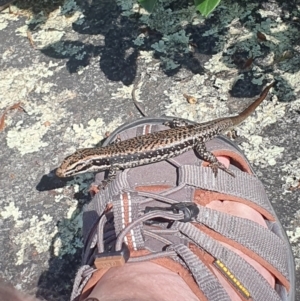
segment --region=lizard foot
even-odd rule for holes
[[[97,187],[98,190],[104,190],[108,184],[109,182],[105,180],[104,179],[101,183],[101,185],[100,183]]]
[[[209,167],[211,167],[215,177],[217,177],[218,171],[218,169],[220,169],[224,171],[230,175],[234,177],[235,177],[235,174],[229,169],[224,165],[220,162],[219,161],[209,164]]]

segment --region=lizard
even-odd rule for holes
[[[234,173],[217,160],[213,153],[207,151],[205,143],[226,130],[230,129],[244,121],[257,108],[267,95],[270,89],[274,86],[274,81],[264,89],[258,98],[247,107],[247,108],[237,115],[215,119],[207,122],[202,123],[190,124],[185,121],[178,119],[165,123],[171,128],[164,130],[147,134],[121,141],[116,141],[112,144],[102,147],[86,148],[77,150],[76,152],[64,159],[62,163],[56,171],[57,176],[63,178],[68,177],[87,172],[98,172],[108,170],[108,177],[99,185],[99,189],[103,188],[116,177],[116,171],[161,161],[175,157],[189,150],[194,149],[198,156],[208,162],[216,178],[219,169],[223,170],[234,177]]]

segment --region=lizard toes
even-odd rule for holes
[[[209,166],[211,167],[215,177],[217,177],[218,171],[218,169],[220,169],[224,171],[230,175],[234,177],[235,177],[235,174],[229,169],[224,165],[218,161],[219,162],[211,163]]]
[[[108,184],[109,183],[105,180],[104,180],[100,183],[102,184],[99,184],[97,188],[100,190],[106,189],[105,188]]]
[[[218,168],[220,168],[218,162],[214,162],[216,163],[211,163],[209,166],[212,170],[215,177],[217,177],[218,172]]]
[[[223,164],[219,163],[219,168],[221,169],[233,177],[235,177],[235,174],[232,172],[234,171],[232,171],[225,166]]]

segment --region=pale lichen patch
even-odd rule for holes
[[[78,20],[82,20],[83,15],[80,9],[77,5],[74,0],[66,0],[62,6],[53,11],[47,16],[45,14],[41,13],[35,15],[31,15],[25,25],[17,29],[16,31],[19,35],[28,38],[28,32],[32,26],[36,27],[39,30],[32,31],[30,34],[35,48],[40,49],[46,48],[50,46],[56,46],[55,49],[59,54],[61,50],[65,56],[68,52],[75,54],[78,52],[78,47],[74,45],[75,46],[60,46],[58,45],[63,44],[62,39],[68,30],[72,28],[72,24]]]
[[[49,32],[46,30],[40,30],[37,32],[32,34],[33,41],[37,48],[40,49],[56,43],[60,41],[64,34],[64,32],[62,31],[58,31],[52,30],[54,31]]]
[[[63,140],[69,144],[69,148],[65,149],[66,153],[74,152],[77,147],[83,148],[88,147],[93,147],[99,143],[105,136],[105,132],[111,132],[123,122],[120,117],[116,119],[110,123],[106,125],[105,124],[102,118],[92,119],[88,121],[88,125],[86,127],[82,124],[75,124],[71,127],[67,128],[65,134],[64,132]]]
[[[223,71],[228,71],[232,72],[232,67],[227,66],[223,59],[223,56],[222,52],[220,52],[212,56],[210,60],[204,64],[204,67],[212,73],[215,73]]]
[[[280,147],[275,145],[271,142],[269,138],[263,137],[257,135],[253,135],[248,138],[249,142],[243,142],[241,146],[245,154],[249,161],[255,165],[259,165],[262,169],[267,166],[272,166],[276,165],[277,159],[281,158],[285,147]]]
[[[68,115],[65,109],[61,106],[61,102],[72,98],[75,96],[69,90],[65,90],[58,94],[44,95],[42,97],[42,101],[32,102],[34,101],[23,101],[27,114],[31,117],[32,124],[26,125],[21,121],[17,123],[7,131],[6,139],[8,148],[16,148],[22,156],[29,153],[37,152],[42,148],[48,146],[48,142],[42,140],[44,136],[52,126],[55,126],[57,122]],[[49,91],[53,84],[44,84],[40,83],[36,87],[36,93],[46,93]]]
[[[65,16],[61,8],[51,13],[51,16],[47,18],[46,22],[41,24],[39,30],[31,34],[34,42],[39,49],[45,48],[59,42],[64,35],[67,28],[71,28],[72,24],[76,21],[82,17],[82,13],[78,11],[71,16]],[[69,49],[69,51],[75,52],[76,50]],[[57,52],[60,48],[56,48]],[[74,46],[76,49],[78,48]],[[66,51],[66,49],[63,50]],[[71,48],[73,47],[68,47]]]
[[[21,218],[22,214],[22,213],[19,209],[19,208],[15,206],[15,202],[13,201],[11,201],[8,205],[3,207],[1,210],[0,215],[5,219],[11,217],[16,221],[20,218]]]
[[[292,161],[286,164],[282,167],[282,171],[286,172],[286,173],[282,178],[283,181],[285,181],[285,183],[283,186],[286,192],[290,192],[295,189],[300,189],[300,158],[297,159]]]
[[[299,77],[300,79],[300,69],[299,71],[291,72],[292,73],[285,72],[280,76],[282,76],[282,80],[286,82],[290,85],[291,94],[295,94],[298,92],[300,92]],[[289,97],[291,95],[287,95],[289,96],[283,98],[283,100],[290,100]]]
[[[111,94],[111,99],[117,99],[121,98],[126,99],[131,99],[131,94],[133,86],[133,85],[128,86],[124,85],[121,85],[123,86],[117,88],[117,91]]]
[[[248,138],[252,135],[260,133],[268,126],[275,123],[280,119],[284,117],[286,110],[287,103],[279,102],[277,96],[273,96],[270,102],[265,101],[256,109],[254,113],[247,118],[247,120],[237,127],[239,131],[239,134]]]
[[[293,243],[292,248],[295,258],[295,265],[297,271],[300,267],[300,262],[299,258],[300,254],[299,251],[299,247],[300,231],[300,227],[296,227],[291,231],[286,231],[288,237],[291,243]],[[295,215],[295,223],[298,223],[299,221],[299,214],[300,214],[299,210],[298,210]]]
[[[149,63],[152,62],[154,51],[142,51],[141,49],[139,57],[144,60],[145,63]]]
[[[48,91],[49,87],[53,86],[53,83],[45,83],[43,79],[51,77],[54,73],[52,68],[58,65],[51,62],[50,64],[42,63],[34,64],[30,66],[19,69],[15,68],[8,68],[0,71],[0,85],[1,89],[0,98],[0,109],[4,109],[20,101],[25,104],[29,102],[27,99],[29,93],[37,91],[42,88],[42,86],[46,85]]]
[[[53,219],[50,215],[44,214],[40,220],[35,214],[27,221],[23,221],[22,226],[22,231],[17,231],[16,235],[13,236],[13,241],[16,246],[18,250],[16,254],[17,259],[15,264],[20,265],[26,260],[25,253],[28,248],[33,245],[35,249],[38,254],[48,251],[52,243],[52,239],[57,232],[55,228],[51,233],[48,229],[52,225]],[[23,228],[26,223],[26,229]]]
[[[297,99],[290,104],[289,109],[289,110],[293,112],[295,111],[299,111],[300,109],[300,98]]]
[[[300,227],[298,227],[293,231],[286,231],[287,234],[291,243],[297,243],[300,237]]]
[[[56,192],[59,194],[55,195],[54,200],[57,204],[58,203],[60,202],[65,198],[64,195],[61,194],[63,191],[62,187],[61,189],[57,189]]]
[[[164,91],[164,94],[167,95],[172,102],[164,107],[166,107],[165,115],[173,116],[178,116],[199,122],[203,122],[217,118],[222,117],[227,114],[228,110],[224,102],[219,102],[217,89],[212,86],[208,86],[204,84],[208,77],[207,75],[194,75],[190,81],[182,84],[174,83],[174,85],[170,86],[168,90]],[[198,99],[198,103],[194,105],[189,104],[183,96],[184,93],[192,96]]]
[[[7,139],[7,146],[10,148],[17,148],[19,152],[20,152],[22,156],[29,153],[33,153],[38,151],[42,148],[48,146],[48,142],[42,141],[43,136],[45,135],[48,130],[48,128],[39,123],[35,123],[35,124],[31,126],[26,128],[22,128],[22,124],[18,124],[18,126],[7,132],[6,141]]]
[[[2,30],[6,28],[8,26],[9,22],[18,20],[18,16],[14,14],[9,13],[8,9],[0,13],[0,30]]]

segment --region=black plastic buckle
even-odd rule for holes
[[[115,251],[100,253],[96,254],[95,257],[94,264],[97,269],[108,268],[112,267],[121,266],[125,264],[128,260],[130,256],[130,252],[128,247],[124,242],[122,245],[122,249],[119,251]]]
[[[146,206],[144,212],[145,214],[155,210],[162,211],[170,211],[174,213],[175,214],[179,214],[181,211],[184,215],[184,218],[178,221],[183,222],[189,222],[196,218],[199,213],[199,209],[195,203],[193,202],[180,202],[178,203],[173,204],[169,207],[152,207]]]

